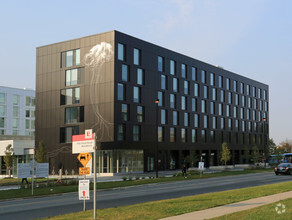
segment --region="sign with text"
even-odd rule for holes
[[[199,162],[199,170],[204,170],[204,162]]]
[[[89,187],[89,180],[79,180],[79,200],[90,200]]]
[[[32,168],[31,163],[18,163],[17,166],[18,174],[18,178],[31,178],[32,176]]]
[[[84,134],[80,135],[73,135],[72,138],[72,153],[74,154],[81,153],[94,152],[95,142],[95,136],[94,134],[89,138]]]
[[[49,176],[49,163],[36,163],[36,178],[47,177]]]
[[[77,158],[78,158],[78,159],[83,166],[87,166],[86,165],[92,157],[90,153],[80,153]]]
[[[79,175],[90,175],[90,167],[80,167],[79,170]]]

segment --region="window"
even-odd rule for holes
[[[246,93],[249,97],[250,93],[250,85],[246,85]]]
[[[6,111],[5,106],[1,105],[0,106],[0,116],[5,116],[6,115]]]
[[[13,105],[19,105],[19,96],[17,95],[13,95]]]
[[[176,132],[175,128],[171,127],[170,130],[170,142],[175,142],[176,140]]]
[[[181,64],[181,74],[182,78],[186,78],[187,76],[187,68],[185,64]]]
[[[233,85],[234,83],[233,87],[233,91],[236,92],[237,92],[237,81],[234,81]]]
[[[27,119],[25,121],[26,123],[25,129],[26,127],[26,129],[30,129],[30,121],[31,120]]]
[[[192,111],[197,111],[197,102],[195,98],[192,98]]]
[[[226,89],[229,90],[230,90],[230,79],[228,78],[226,78]]]
[[[245,107],[245,96],[242,96],[242,106]]]
[[[239,105],[239,95],[237,94],[235,94],[235,105]]]
[[[215,114],[215,103],[214,102],[210,102],[210,114]]]
[[[235,119],[236,117],[237,119],[237,107],[234,107],[233,115]]]
[[[72,135],[78,135],[79,133],[79,126],[76,126],[72,127],[66,127],[60,128],[60,143],[71,143],[72,141]]]
[[[31,129],[35,129],[35,120],[31,120]]]
[[[214,73],[210,73],[210,85],[213,86],[215,85],[215,78]]]
[[[142,69],[138,68],[137,71],[137,84],[142,85],[144,84],[144,73]]]
[[[117,140],[120,141],[124,141],[125,139],[125,125],[123,124],[118,124],[117,131]]]
[[[134,64],[137,65],[141,65],[141,50],[134,48]]]
[[[219,88],[223,88],[223,77],[222,76],[218,76],[218,86]]]
[[[158,56],[158,71],[163,72],[164,72],[164,58],[160,56]]]
[[[176,75],[176,65],[175,61],[171,60],[170,61],[170,74],[172,75]]]
[[[210,131],[210,141],[213,143],[215,143],[215,131]]]
[[[195,67],[192,67],[192,80],[195,81],[197,80],[197,71]]]
[[[125,100],[125,91],[124,84],[118,83],[118,95],[117,93],[118,97],[118,100]]]
[[[0,93],[0,104],[5,104],[6,102],[6,100],[5,93]]]
[[[192,143],[198,142],[197,141],[197,134],[195,129],[192,129]]]
[[[158,142],[160,142],[164,141],[164,128],[160,126],[158,126]]]
[[[5,119],[6,118],[2,117],[0,119],[0,128],[5,128]]]
[[[18,135],[18,130],[13,130],[13,135]]]
[[[27,96],[26,97],[26,106],[30,106],[31,104],[31,97]]]
[[[199,85],[196,83],[194,83],[194,96],[198,97],[199,95]]]
[[[13,125],[12,123],[13,128],[18,128],[19,124],[19,119],[13,118]]]
[[[74,49],[76,50],[72,50],[64,52],[61,53],[61,65],[62,69],[64,67],[69,67],[77,65],[80,65],[80,49]]]
[[[194,127],[197,127],[195,128],[199,127],[199,118],[198,114],[194,114]]]
[[[173,92],[178,92],[178,79],[177,78],[173,78]]]
[[[204,115],[203,120],[204,118],[204,128],[208,128],[208,116]]]
[[[212,118],[212,129],[217,129],[217,121],[215,116],[213,117]]]
[[[158,106],[161,106],[159,107],[164,106],[164,93],[160,91],[158,91],[158,97],[157,97],[159,101]]]
[[[220,104],[218,104],[218,115],[222,115],[223,110],[223,106],[220,102]]]
[[[232,93],[230,92],[228,92],[228,103],[231,104],[232,102]]]
[[[246,119],[249,120],[250,120],[250,110],[248,109],[246,109]]]
[[[122,64],[122,81],[126,81],[125,82],[129,81],[129,73],[128,68],[129,70],[128,65]]]
[[[264,90],[264,100],[267,100],[267,92],[268,91]],[[1,93],[0,95],[0,101],[1,99]],[[1,104],[1,100],[0,102]]]
[[[224,92],[225,94],[224,90],[221,90],[220,93],[220,101],[223,102],[225,101],[225,96]]]
[[[123,44],[119,43],[118,44],[118,60],[125,61],[125,46]]]
[[[223,118],[221,118],[221,129],[225,129],[225,119]]]
[[[161,75],[161,88],[162,90],[166,90],[167,89],[167,85],[166,87],[167,83],[167,77],[165,75]]]
[[[144,120],[144,108],[141,106],[137,106],[137,122],[143,122]]]
[[[173,125],[178,125],[178,116],[177,111],[173,111]]]
[[[76,123],[80,122],[84,122],[84,106],[79,106],[81,107],[75,107],[65,108],[65,124]]]
[[[186,129],[184,128],[182,128],[181,131],[181,141],[182,143],[186,143],[187,141]]]
[[[13,106],[13,117],[18,117],[19,115],[19,108],[15,106]]]
[[[140,91],[140,87],[138,87],[134,86],[133,89],[133,102],[138,103],[140,102],[140,95],[141,97]]]
[[[258,90],[257,96],[260,100],[261,98],[261,89],[259,87]]]
[[[240,93],[243,94],[244,94],[244,84],[242,83],[240,83]]]
[[[188,95],[189,93],[189,82],[188,81],[184,81],[184,94]]]
[[[65,89],[61,90],[61,97],[60,99],[61,103],[59,104],[64,105],[78,104],[80,101],[80,88],[78,87],[76,88]]]
[[[208,87],[206,86],[202,87],[204,88],[203,96],[206,100],[208,97]]]
[[[128,121],[129,119],[129,110],[127,109],[129,109],[127,104],[121,104],[121,117],[123,121]]]
[[[202,83],[206,83],[206,74],[205,70],[201,70],[201,81]]]
[[[161,124],[164,124],[162,125],[166,124],[166,110],[165,109],[161,109],[161,121],[160,119]]]
[[[205,100],[201,100],[201,111],[202,113],[206,113],[206,101]]]
[[[206,131],[205,130],[201,130],[201,139],[203,143],[206,142]]]
[[[245,132],[245,121],[242,121],[242,132]]]
[[[235,130],[238,131],[239,131],[239,121],[237,120],[235,120]]]
[[[84,74],[84,68],[77,68],[79,69],[74,69],[66,70],[65,75],[66,79],[65,80],[65,84],[66,86],[70,86],[79,84],[83,82]]]
[[[230,117],[230,105],[226,105],[226,116],[229,117]]]
[[[231,130],[232,130],[232,119],[228,119],[228,129]]]
[[[170,94],[170,108],[176,108],[176,96],[174,94]]]
[[[189,114],[188,113],[184,113],[184,126],[187,127],[189,126]]]
[[[187,106],[187,101],[185,96],[182,96],[181,99],[181,108],[182,110],[186,110]]]
[[[244,109],[242,108],[240,108],[240,118],[243,119],[244,119]]]
[[[141,131],[140,133],[141,127],[138,125],[134,125],[133,128],[133,141],[140,141],[141,139]]]
[[[253,108],[256,109],[257,109],[257,101],[258,100],[254,99],[254,104]]]
[[[254,87],[252,87],[252,96],[255,97],[256,97],[256,88]]]
[[[212,100],[216,101],[217,94],[216,89],[217,88],[212,88]]]

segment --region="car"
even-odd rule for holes
[[[275,167],[274,171],[276,175],[283,174],[291,175],[292,173],[292,163],[282,163],[280,164],[276,167]]]

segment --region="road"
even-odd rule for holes
[[[263,185],[288,181],[292,181],[292,176],[286,176],[282,175],[278,176],[271,172],[272,173],[264,173],[240,175],[194,180],[185,181],[143,185],[110,190],[102,190],[97,192],[97,207],[98,209],[128,205],[165,199],[176,198],[193,195],[228,190]],[[82,211],[83,205],[82,201],[79,201],[77,193],[68,193],[66,194],[28,199],[15,199],[0,202],[0,216],[1,220],[12,219],[34,219],[44,217],[54,216],[69,213]],[[91,194],[91,200],[86,202],[87,209],[92,209],[93,204],[92,201],[93,196]]]

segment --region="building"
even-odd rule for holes
[[[193,152],[202,155],[207,166],[219,164],[219,151],[223,142],[227,142],[232,152],[231,164],[244,163],[243,150],[246,145],[250,148],[256,144],[261,152],[265,152],[265,144],[268,139],[268,131],[269,117],[268,113],[269,89],[267,85],[234,73],[116,31],[112,31],[95,35],[58,43],[37,48],[36,100],[36,142],[43,140],[47,147],[51,169],[77,169],[80,165],[77,160],[77,155],[72,155],[72,134],[84,134],[85,129],[92,129],[97,134],[99,145],[97,164],[99,173],[137,172],[154,170],[155,166],[154,161],[157,145],[158,149],[158,169],[176,169],[181,167],[187,155]],[[158,97],[159,103],[154,103]]]
[[[5,150],[8,144],[12,145],[14,149],[14,153],[16,156],[15,161],[15,165],[18,161],[19,163],[29,161],[33,153],[34,144],[35,122],[35,91],[30,89],[22,89],[0,86],[0,156],[1,174],[6,174],[6,169],[5,164],[3,160]]]

